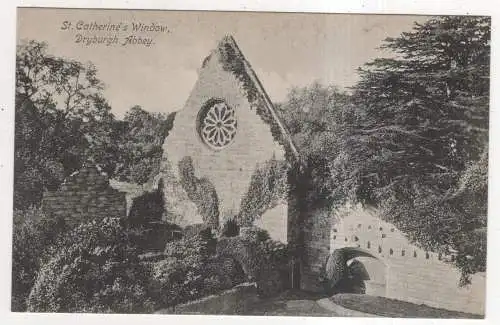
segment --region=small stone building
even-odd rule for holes
[[[87,166],[69,176],[60,187],[57,191],[48,191],[43,194],[42,203],[42,208],[44,212],[53,217],[61,217],[71,224],[75,224],[89,220],[96,219],[101,219],[107,217],[116,217],[118,218],[126,216],[126,202],[125,193],[119,191],[109,186],[109,177],[96,166]]]

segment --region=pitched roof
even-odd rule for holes
[[[219,55],[220,62],[223,66],[224,70],[228,71],[234,74],[236,78],[240,81],[245,92],[248,100],[252,107],[256,109],[257,114],[271,127],[271,131],[276,140],[285,147],[288,153],[292,154],[294,159],[299,160],[300,157],[292,138],[284,123],[281,120],[273,104],[253,69],[241,51],[232,35],[227,35],[220,41],[216,50]]]

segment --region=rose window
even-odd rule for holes
[[[235,136],[237,127],[237,123],[234,109],[229,106],[223,101],[218,100],[209,102],[208,102],[204,109],[200,112],[199,120],[199,126],[198,126],[200,135],[204,142],[213,149],[220,149],[226,146],[232,142]]]

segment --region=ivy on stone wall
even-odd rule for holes
[[[242,199],[238,219],[239,224],[245,226],[250,226],[256,218],[260,217],[263,213],[277,205],[280,200],[286,200],[288,196],[288,184],[287,180],[288,166],[286,162],[272,158],[261,166],[258,166],[252,175],[248,191]]]
[[[186,192],[190,200],[195,203],[199,213],[202,217],[205,224],[211,227],[217,228],[219,223],[219,204],[216,190],[213,184],[206,178],[196,178],[192,159],[190,156],[186,156],[180,160],[178,164],[180,177],[180,182],[183,188]]]
[[[256,112],[262,120],[265,123],[270,126],[270,128],[273,138],[285,148],[285,153],[287,157],[291,154],[290,150],[291,150],[289,142],[282,133],[277,122],[269,110],[261,93],[249,74],[249,68],[251,71],[251,68],[243,55],[237,47],[232,38],[228,36],[221,41],[218,47],[220,62],[224,70],[233,74],[240,83],[249,103],[251,108],[256,110]]]

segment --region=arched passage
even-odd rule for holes
[[[387,296],[387,285],[388,267],[386,263],[381,259],[377,257],[359,257],[352,260],[350,264],[356,263],[363,267],[363,281],[365,288],[365,293],[369,295],[378,296]]]
[[[348,293],[367,294],[379,296],[386,296],[387,290],[387,264],[378,257],[367,251],[358,247],[343,247],[338,249],[334,250],[327,264],[327,272],[333,281],[332,293]]]

